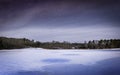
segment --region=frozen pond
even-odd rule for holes
[[[1,50],[0,53],[0,75],[120,75],[120,51],[116,50],[96,50],[98,51],[92,50],[49,50],[37,48],[29,48],[27,49],[6,50]]]

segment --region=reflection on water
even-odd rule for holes
[[[63,54],[63,55],[70,56],[74,56],[75,55],[75,56],[80,54]]]
[[[21,71],[17,72],[12,74],[13,75],[49,75],[49,73],[40,71]]]
[[[30,49],[12,50],[6,50],[0,51],[0,75],[120,75],[120,64],[119,66],[120,60],[120,51],[104,51],[100,50],[98,51],[90,50],[92,51],[86,50],[60,50],[58,51],[54,50],[36,49],[32,48]]]
[[[42,60],[42,62],[49,63],[60,63],[69,62],[69,60],[67,59],[58,59],[54,58],[56,59],[46,59]]]

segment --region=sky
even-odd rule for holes
[[[120,39],[120,0],[0,0],[0,36],[18,38],[25,38],[32,39],[44,42],[56,40],[54,41],[61,41],[78,42],[82,42],[90,40],[109,39]]]

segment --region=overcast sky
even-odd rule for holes
[[[50,41],[54,40],[59,41],[81,42],[90,40],[109,39],[120,39],[120,0],[0,0],[0,36],[12,37],[21,38],[27,38],[36,40],[41,41]]]

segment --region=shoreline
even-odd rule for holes
[[[120,48],[112,48],[100,49],[51,49],[39,48],[34,48],[30,47],[32,48],[24,48],[12,49],[0,49],[1,50],[15,50],[28,49],[33,49],[42,50],[40,49],[47,50],[97,50],[95,51],[100,50],[118,50],[119,52]]]

